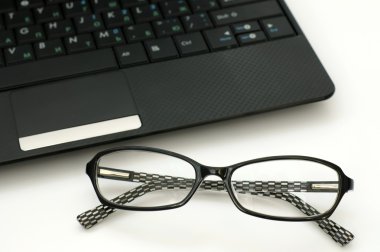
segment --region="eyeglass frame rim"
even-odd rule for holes
[[[86,165],[86,173],[89,177],[91,181],[98,198],[103,205],[117,209],[137,211],[158,211],[174,209],[181,207],[188,203],[200,186],[206,177],[210,175],[220,175],[209,172],[211,170],[218,171],[222,170],[226,171],[223,182],[228,193],[233,203],[240,211],[249,215],[269,220],[295,222],[315,221],[328,218],[333,214],[343,197],[349,190],[353,190],[354,186],[354,180],[348,177],[338,165],[322,159],[308,156],[296,155],[289,155],[271,156],[253,159],[222,167],[213,167],[204,165],[188,157],[181,154],[159,148],[139,146],[123,146],[119,147],[107,149],[96,154]],[[326,212],[316,216],[294,217],[285,217],[268,215],[246,209],[240,204],[233,192],[231,179],[233,174],[237,169],[246,165],[277,160],[300,160],[309,161],[322,164],[336,171],[339,177],[339,190],[334,205]],[[144,151],[162,154],[174,157],[182,160],[192,165],[195,172],[195,179],[193,187],[185,198],[180,202],[163,206],[149,207],[123,206],[117,204],[104,198],[99,189],[96,172],[100,158],[111,153],[128,150],[135,151]]]

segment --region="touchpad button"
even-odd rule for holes
[[[25,151],[61,144],[95,137],[132,130],[140,128],[142,124],[135,105],[125,77],[121,72],[112,72],[96,75],[66,80],[18,90],[12,92],[11,97],[13,107],[19,136],[20,148]]]

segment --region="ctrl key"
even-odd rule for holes
[[[187,56],[204,53],[207,53],[209,50],[205,42],[201,33],[199,32],[195,33],[187,34],[183,35],[179,35],[175,37],[175,41],[180,52],[181,56]]]
[[[114,50],[116,54],[117,59],[121,68],[129,67],[142,64],[149,63],[145,50],[142,44],[140,43],[134,43],[136,44],[131,44],[115,47],[114,46]]]

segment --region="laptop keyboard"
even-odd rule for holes
[[[0,0],[0,75],[3,79],[0,83],[0,91],[32,83],[101,71],[130,67],[202,54],[255,44],[297,35],[276,0],[129,0],[79,0],[75,1],[59,0]],[[16,73],[20,72],[28,72],[25,76]]]

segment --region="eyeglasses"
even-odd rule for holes
[[[347,244],[354,239],[354,235],[328,218],[332,215],[345,193],[353,188],[354,182],[336,165],[327,161],[315,158],[302,156],[280,156],[261,158],[243,162],[225,167],[212,167],[203,165],[183,155],[160,149],[144,147],[120,147],[98,153],[87,165],[86,172],[89,176],[99,199],[102,204],[95,208],[80,214],[77,218],[81,225],[88,229],[104,219],[118,209],[128,210],[151,211],[172,209],[180,207],[187,203],[194,194],[198,188],[205,190],[218,191],[227,191],[231,199],[238,209],[247,214],[266,219],[284,221],[315,221],[322,230],[343,246]],[[205,180],[210,174],[220,177],[223,181]]]

